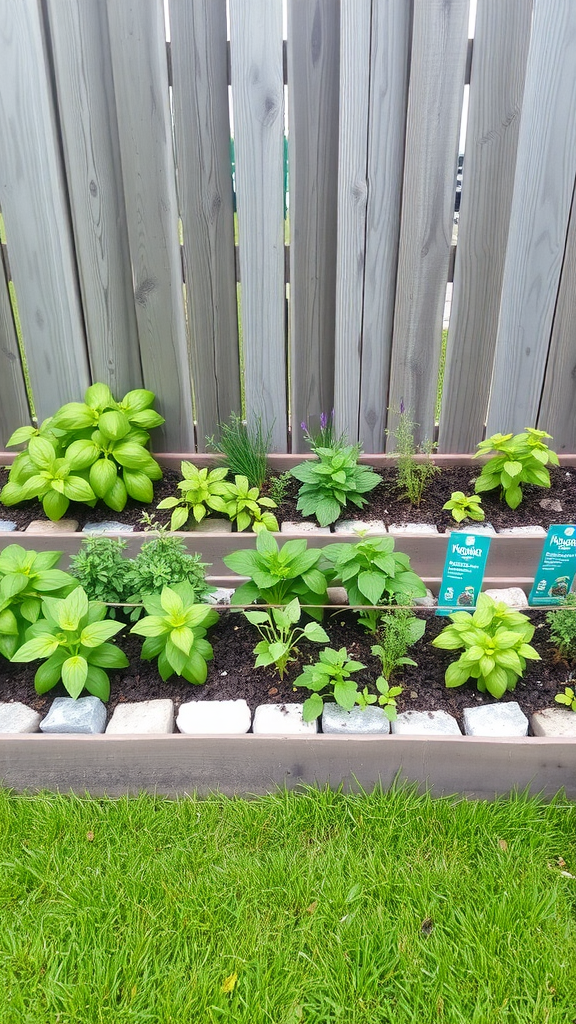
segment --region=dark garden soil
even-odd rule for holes
[[[110,716],[118,703],[166,697],[173,700],[177,708],[185,701],[245,698],[252,711],[261,703],[291,703],[303,701],[309,694],[305,689],[293,689],[292,682],[300,672],[302,664],[315,660],[321,646],[305,641],[301,643],[299,661],[289,666],[282,682],[273,667],[255,670],[253,649],[259,638],[254,627],[247,623],[242,614],[225,611],[209,635],[214,651],[214,660],[210,662],[207,682],[202,686],[193,686],[174,677],[166,683],[161,680],[153,662],[143,662],[138,658],[142,640],[134,636],[120,636],[119,644],[128,656],[130,667],[122,672],[111,673],[111,698],[107,706]],[[456,718],[462,728],[463,708],[494,702],[492,697],[478,693],[472,681],[457,689],[445,689],[443,672],[455,655],[431,647],[430,642],[449,621],[424,612],[427,623],[424,638],[408,652],[418,664],[417,668],[409,667],[394,680],[405,687],[398,701],[398,711],[415,710],[424,711],[445,710]],[[517,683],[516,691],[505,694],[501,701],[517,701],[528,718],[534,711],[553,706],[555,694],[564,690],[570,667],[554,661],[544,612],[531,610],[530,616],[536,627],[533,643],[543,658],[541,662],[528,662],[525,677]],[[369,653],[375,639],[358,627],[353,612],[340,610],[327,616],[324,624],[334,648],[347,647],[349,656],[367,666],[358,676],[360,682],[374,692],[374,682],[380,670],[380,662]],[[1,700],[20,701],[45,714],[55,696],[67,696],[61,685],[42,697],[35,693],[33,682],[36,665],[21,665],[6,663],[2,669]]]
[[[469,495],[474,491],[474,467],[442,468],[433,478],[418,508],[400,498],[396,482],[396,470],[390,466],[379,471],[383,481],[367,497],[369,502],[361,510],[352,504],[343,511],[341,519],[382,519],[386,526],[410,522],[434,524],[442,532],[458,528],[450,514],[442,508],[453,491],[459,490]],[[515,512],[499,499],[498,491],[482,495],[486,521],[496,528],[524,525],[539,525],[547,528],[554,523],[576,522],[576,468],[550,467],[551,489],[527,485],[524,489],[524,500]],[[154,502],[147,506],[130,499],[122,513],[113,512],[101,501],[93,508],[71,502],[65,518],[77,519],[80,531],[85,523],[112,520],[133,526],[136,531],[143,530],[142,513],[149,512],[161,525],[170,522],[170,511],[156,511],[157,503],[164,498],[177,494],[177,484],[181,477],[177,471],[165,470],[163,479],[154,484]],[[18,506],[0,507],[0,518],[16,521],[18,530],[24,530],[34,519],[46,519],[40,502],[33,500]],[[292,478],[288,482],[287,495],[275,513],[280,524],[285,521],[298,522],[304,518],[296,508],[299,482]],[[8,479],[8,470],[0,467],[0,488]],[[270,485],[268,481],[263,492],[269,492]],[[307,517],[306,521],[316,522],[315,517]],[[466,524],[469,529],[473,521],[468,520]]]

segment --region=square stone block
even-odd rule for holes
[[[258,706],[255,712],[253,726],[254,734],[266,735],[303,734],[313,734],[317,732],[317,720],[307,723],[302,720],[302,703],[293,704],[267,704]]]
[[[41,715],[21,702],[4,702],[0,704],[0,734],[4,733],[17,734],[38,732]]]
[[[528,599],[522,588],[518,587],[497,589],[495,588],[486,590],[485,593],[495,601],[504,603],[513,609],[518,610],[527,609],[529,606]]]
[[[227,534],[232,532],[232,521],[219,518],[207,517],[199,523],[195,523],[192,516],[188,525],[179,532],[191,532],[203,534],[209,533],[212,534]]]
[[[423,536],[434,536],[438,535],[438,528],[434,525],[423,523],[405,523],[403,524],[394,524],[388,527],[388,533],[394,536],[400,536],[413,534]]]
[[[327,587],[327,597],[329,603],[337,605],[348,605],[349,601],[346,589],[343,587],[340,586],[336,587]]]
[[[91,695],[74,700],[68,697],[55,698],[47,715],[40,724],[40,730],[45,733],[70,733],[93,734],[104,733],[106,722],[106,708],[102,701]]]
[[[13,521],[2,519],[0,519],[0,532],[12,532],[17,530],[17,523]]]
[[[442,710],[432,711],[418,711],[414,710],[401,713],[391,725],[391,732],[396,735],[414,735],[429,734],[452,735],[461,735],[461,731],[455,718]]]
[[[526,736],[528,732],[528,720],[521,710],[517,702],[504,702],[485,705],[464,709],[463,717],[466,736],[503,737]]]
[[[388,735],[390,730],[390,723],[381,708],[370,706],[364,709],[355,706],[351,711],[347,711],[334,703],[325,703],[322,717],[322,733],[341,734]]]
[[[122,532],[125,533],[130,533],[134,532],[134,526],[116,521],[109,520],[100,522],[89,522],[84,525],[82,532],[97,535]]]
[[[230,605],[231,599],[235,591],[234,588],[216,588],[212,593],[207,596],[207,603],[215,605]]]
[[[285,521],[281,524],[280,533],[312,533],[316,535],[331,535],[331,531],[329,527],[323,528],[313,522],[301,520],[296,522],[292,521]]]
[[[547,708],[532,714],[530,721],[532,733],[536,736],[576,738],[576,712],[569,709],[557,706],[552,708]]]
[[[239,735],[248,732],[251,722],[251,713],[246,701],[240,700],[206,701],[192,701],[181,705],[177,717],[177,727],[181,733],[196,735],[216,735],[220,734]]]
[[[379,535],[386,534],[386,528],[383,520],[369,520],[365,521],[359,520],[343,520],[335,524],[335,533],[361,536],[366,535]]]
[[[498,529],[498,536],[511,537],[526,537],[535,536],[541,538],[546,536],[547,532],[543,527],[536,525],[528,525],[526,526],[522,526],[502,528]]]
[[[117,705],[106,729],[106,734],[171,734],[174,730],[174,705],[171,699],[157,699]]]
[[[24,532],[29,532],[41,534],[64,533],[75,533],[78,529],[78,521],[73,519],[64,518],[55,522],[48,520],[33,520],[26,528]]]

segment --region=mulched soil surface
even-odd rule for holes
[[[141,646],[140,638],[120,635],[119,644],[129,657],[130,669],[111,673],[111,698],[107,706],[109,717],[118,703],[167,697],[173,700],[177,708],[186,701],[245,698],[252,711],[261,703],[293,703],[303,701],[309,693],[303,689],[294,689],[292,683],[301,670],[302,664],[314,661],[321,646],[307,641],[301,642],[298,662],[290,665],[282,682],[273,667],[255,670],[253,649],[259,638],[254,627],[247,623],[242,614],[224,611],[209,635],[214,651],[206,683],[198,688],[174,677],[166,683],[161,680],[153,662],[143,662],[138,656]],[[435,649],[429,643],[449,621],[424,612],[427,623],[424,638],[408,652],[418,664],[417,668],[409,667],[395,680],[405,687],[398,701],[398,710],[446,711],[457,719],[462,729],[463,708],[494,702],[492,697],[477,692],[472,681],[457,689],[446,689],[443,673],[455,654]],[[516,691],[505,694],[501,702],[517,701],[528,718],[534,711],[553,706],[555,694],[563,691],[570,670],[566,663],[554,662],[544,611],[532,611],[528,613],[537,628],[532,642],[541,655],[542,662],[528,662],[525,677],[517,683]],[[352,612],[338,610],[327,615],[324,625],[334,648],[347,647],[349,656],[367,666],[357,677],[373,691],[381,663],[369,651],[376,639],[359,628]],[[61,686],[41,697],[35,693],[33,682],[36,665],[20,665],[7,663],[3,666],[2,701],[20,701],[46,715],[54,697],[67,695]]]
[[[361,510],[351,504],[342,514],[341,519],[382,519],[386,526],[403,523],[426,523],[436,525],[441,532],[458,528],[450,514],[442,508],[453,491],[459,490],[469,495],[474,492],[474,467],[443,468],[433,478],[419,507],[412,506],[408,501],[400,499],[396,484],[397,474],[392,466],[379,471],[383,482],[367,495],[368,503]],[[526,485],[522,504],[514,511],[498,498],[498,491],[482,495],[486,521],[499,528],[523,525],[539,525],[547,528],[554,523],[576,522],[576,468],[550,467],[551,489]],[[123,512],[115,513],[100,501],[93,509],[81,504],[71,502],[65,518],[77,519],[80,531],[86,522],[113,520],[133,526],[137,532],[143,529],[141,518],[143,510],[154,514],[154,518],[162,524],[169,523],[170,511],[155,511],[158,501],[178,493],[177,484],[181,477],[177,471],[165,470],[163,479],[154,484],[154,501],[149,507],[129,499]],[[15,507],[2,507],[0,518],[14,520],[19,530],[24,530],[34,519],[46,519],[40,502],[34,500]],[[299,521],[304,519],[296,507],[299,482],[291,478],[285,499],[275,513],[280,524],[284,521]],[[8,478],[8,470],[0,467],[0,489]],[[306,521],[316,523],[315,517],[307,517]],[[269,492],[269,481],[262,492]],[[469,519],[465,526],[473,525]]]

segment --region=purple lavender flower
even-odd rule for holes
[[[306,433],[308,433],[308,430],[307,425],[303,420],[300,425],[302,430]]]
[[[328,418],[326,413],[322,412],[320,415],[320,428],[321,430],[325,430],[327,426],[327,424]]]
[[[403,415],[405,410],[404,402],[402,397],[400,400],[400,415]]]

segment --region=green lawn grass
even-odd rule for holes
[[[521,798],[491,803],[428,799],[401,791],[357,797],[310,790],[297,796],[284,794],[252,801],[223,799],[168,801],[146,797],[108,801],[45,796],[30,798],[0,794],[0,1018],[3,1024],[75,1024],[144,1022],[264,1024],[501,1024],[570,1024],[576,1017],[576,878],[576,807],[560,799],[549,805]]]

